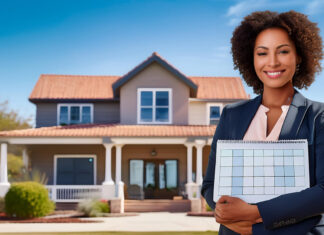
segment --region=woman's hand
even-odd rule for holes
[[[233,231],[242,235],[251,235],[252,233],[252,226],[253,224],[249,221],[240,221],[238,222],[230,223],[226,224],[226,223],[222,225],[226,226],[229,229]]]
[[[256,205],[251,205],[240,199],[235,197],[227,196],[223,196],[217,201],[215,211],[216,222],[223,224],[230,224],[241,221],[248,221],[252,224],[262,222],[262,219],[259,213],[258,209]]]

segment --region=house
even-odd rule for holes
[[[28,100],[36,105],[36,128],[20,130],[0,132],[1,151],[0,186],[0,196],[4,195],[9,186],[7,178],[7,144],[23,146],[23,163],[30,168],[39,170],[47,174],[50,194],[55,202],[73,202],[85,197],[96,195],[104,199],[116,200],[123,211],[123,199],[171,199],[175,196],[184,196],[190,199],[200,198],[199,191],[207,166],[212,138],[223,108],[226,104],[249,99],[239,77],[193,77],[185,75],[155,52],[150,57],[123,76],[41,75]]]

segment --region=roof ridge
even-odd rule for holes
[[[188,75],[189,78],[239,78],[242,79],[238,76],[192,76]]]
[[[40,77],[48,76],[50,77],[54,76],[67,77],[122,77],[119,75],[83,75],[67,74],[41,74]]]

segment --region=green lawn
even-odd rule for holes
[[[40,235],[40,234],[45,235],[138,235],[142,234],[149,235],[153,234],[156,235],[216,235],[219,233],[217,232],[210,231],[206,232],[75,232],[67,233],[69,232],[55,233],[14,233],[18,235],[20,234],[23,235],[27,235],[31,234]],[[11,233],[0,233],[2,235],[14,235]]]

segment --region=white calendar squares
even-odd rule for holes
[[[309,187],[308,145],[306,140],[292,140],[270,141],[233,141],[218,140],[217,145],[215,170],[214,199],[215,203],[223,195],[228,195],[238,197],[249,203],[255,203],[273,198],[285,193],[297,192]]]

